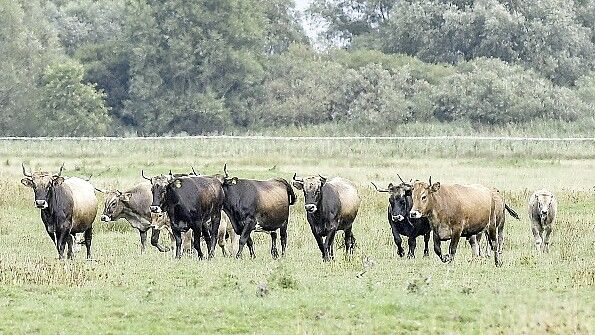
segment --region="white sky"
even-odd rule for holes
[[[301,11],[302,11],[307,8],[307,6],[313,1],[311,0],[295,0],[296,8]]]

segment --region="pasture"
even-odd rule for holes
[[[518,142],[451,140],[436,141],[328,140],[274,141],[235,139],[187,139],[163,141],[128,140],[124,141],[0,141],[0,333],[176,333],[180,332],[233,334],[328,333],[594,333],[595,296],[595,142]],[[83,252],[77,254],[74,261],[61,261],[43,227],[30,190],[20,184],[22,162],[33,168],[55,171],[65,162],[65,176],[92,176],[91,182],[99,188],[128,187],[140,181],[140,169],[151,175],[169,172],[189,172],[191,164],[201,174],[221,173],[225,162],[231,176],[254,178],[293,177],[293,173],[339,175],[352,180],[359,190],[363,205],[353,227],[357,245],[352,260],[343,258],[342,233],[337,234],[336,260],[324,264],[304,215],[302,192],[297,192],[299,201],[291,208],[287,256],[278,260],[271,260],[269,235],[254,233],[257,259],[250,259],[246,250],[243,259],[223,258],[218,248],[214,259],[207,261],[186,254],[180,261],[149,246],[146,253],[141,255],[138,233],[124,221],[106,224],[96,219],[93,240],[94,261],[86,262]],[[502,268],[495,268],[491,257],[472,260],[469,245],[461,240],[454,263],[442,264],[433,252],[423,259],[423,241],[420,236],[415,259],[397,258],[386,215],[387,196],[374,191],[369,181],[385,186],[397,180],[397,172],[404,178],[432,179],[441,182],[479,183],[500,188],[509,204],[523,217],[519,222],[507,216]],[[559,213],[549,254],[539,256],[535,251],[526,212],[526,200],[532,191],[545,186],[559,196]],[[170,245],[164,235],[161,242]]]

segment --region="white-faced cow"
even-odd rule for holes
[[[61,176],[64,166],[62,166],[57,174],[51,174],[44,172],[27,173],[24,165],[22,165],[23,173],[25,177],[21,180],[22,184],[33,189],[35,206],[41,210],[41,218],[48,234],[56,246],[59,258],[63,259],[66,245],[68,245],[67,255],[68,259],[73,259],[73,249],[74,235],[78,233],[84,233],[85,244],[87,252],[87,259],[91,259],[92,225],[96,217],[98,200],[94,192],[94,188],[88,181],[75,177],[65,177]]]
[[[424,256],[429,256],[429,251],[428,246],[431,230],[427,217],[417,218],[410,218],[410,213],[412,206],[412,193],[413,185],[406,183],[400,177],[401,183],[397,185],[390,183],[386,189],[379,189],[373,182],[372,184],[378,192],[384,192],[389,193],[389,203],[387,211],[388,221],[391,227],[392,233],[399,257],[403,257],[405,254],[402,244],[401,234],[408,237],[408,258],[415,258],[416,238],[422,235],[424,236]]]
[[[145,252],[147,232],[151,227],[151,213],[150,209],[153,199],[151,191],[151,183],[147,182],[142,182],[129,189],[122,192],[118,190],[109,191],[105,192],[100,190],[99,191],[106,194],[104,210],[101,216],[101,221],[108,222],[123,219],[127,220],[133,228],[137,229],[140,235],[141,248],[141,252]],[[159,244],[160,231],[157,229],[152,229],[151,240],[151,244],[163,253],[169,250]]]
[[[461,236],[465,237],[472,243],[472,247],[475,251],[479,246],[473,245],[472,238],[487,229],[488,241],[494,253],[496,267],[501,265],[501,248],[503,239],[504,217],[505,209],[514,217],[518,219],[518,215],[509,207],[505,203],[499,192],[481,185],[442,185],[438,182],[432,184],[431,179],[429,183],[415,181],[412,195],[413,206],[409,215],[413,218],[428,217],[432,229],[434,244],[434,250],[443,262],[451,262],[454,258],[459,240]],[[449,250],[447,254],[442,254],[441,247],[441,241],[450,240]]]
[[[538,252],[548,252],[549,250],[550,237],[557,213],[557,202],[556,198],[552,192],[542,189],[534,192],[530,197],[528,203],[528,211],[535,242],[535,246]]]
[[[170,219],[172,231],[176,242],[176,258],[180,258],[182,254],[182,233],[192,229],[193,233],[193,244],[199,258],[203,257],[200,244],[200,237],[203,236],[208,247],[208,258],[214,257],[216,237],[219,228],[224,197],[221,181],[217,177],[207,176],[184,176],[178,177],[171,174],[158,176],[151,178],[145,177],[144,172],[140,172],[144,179],[151,180],[153,199],[150,209],[152,213],[166,211]]]
[[[307,213],[307,219],[322,255],[323,261],[330,261],[334,256],[333,244],[337,230],[343,230],[344,234],[346,251],[348,255],[352,254],[355,242],[355,238],[352,232],[352,225],[357,215],[361,201],[356,188],[349,180],[339,177],[333,178],[327,181],[327,178],[320,176],[314,176],[302,178],[296,178],[296,174],[294,174],[293,181],[293,185],[296,189],[303,190],[305,201],[305,209]]]
[[[235,231],[240,236],[238,250],[236,257],[240,258],[244,245],[248,246],[251,257],[255,257],[253,242],[251,238],[251,232],[255,230],[270,233],[271,237],[271,254],[274,259],[279,256],[277,248],[277,230],[279,230],[281,243],[281,256],[285,254],[287,242],[287,227],[289,215],[289,206],[295,203],[296,197],[290,185],[285,179],[279,178],[268,180],[260,180],[242,179],[235,177],[229,177],[225,164],[224,169],[223,187],[225,195],[223,209],[228,216]]]

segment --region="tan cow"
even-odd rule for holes
[[[528,203],[528,212],[531,222],[531,226],[535,241],[535,246],[538,252],[548,252],[549,250],[550,237],[557,213],[557,200],[553,193],[544,189],[542,189],[534,192],[530,197]]]
[[[470,242],[475,252],[479,246],[473,244],[472,237],[487,229],[489,243],[494,253],[496,267],[501,265],[501,249],[503,237],[504,217],[503,213],[506,208],[512,216],[518,217],[515,212],[506,205],[500,193],[496,190],[480,185],[462,185],[456,184],[442,185],[438,182],[431,184],[431,177],[429,183],[418,181],[414,182],[413,197],[413,206],[410,214],[412,218],[428,217],[433,232],[434,250],[443,262],[451,262],[454,257],[460,237],[466,237]],[[441,241],[450,240],[449,251],[446,255],[441,253]]]

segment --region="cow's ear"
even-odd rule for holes
[[[53,182],[52,180],[54,186],[58,186],[62,184],[64,182],[64,178],[60,176],[53,178]]]
[[[230,184],[233,185],[237,184],[238,180],[238,179],[237,177],[233,177],[232,179],[231,177]]]
[[[435,182],[437,183],[433,183],[430,187],[430,192],[437,192],[440,188],[440,182]]]
[[[173,186],[176,188],[180,188],[182,185],[182,183],[180,179],[177,179],[173,181]]]
[[[24,186],[33,188],[34,184],[32,180],[28,178],[25,178],[21,179],[21,182]]]
[[[293,187],[299,190],[302,190],[303,188],[303,183],[298,181],[293,181],[292,183]]]
[[[387,187],[388,190],[392,189],[394,187],[393,183],[389,183]]]
[[[125,202],[129,202],[132,196],[132,193],[128,192],[124,193],[122,193],[120,197],[121,200]]]

